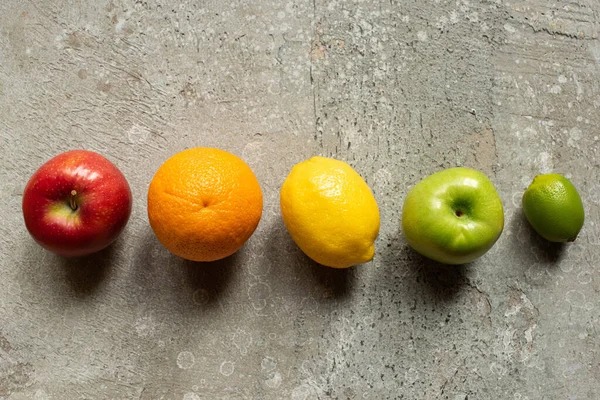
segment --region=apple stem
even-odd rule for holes
[[[77,194],[76,190],[72,190],[71,193],[70,202],[70,206],[73,211],[77,210],[78,206],[77,201],[76,203],[75,197]]]

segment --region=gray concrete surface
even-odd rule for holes
[[[0,214],[0,399],[307,399],[600,399],[599,206],[600,5],[597,1],[413,0],[182,1],[168,0],[3,0],[0,4]],[[161,162],[177,151],[194,146],[217,146],[242,156],[256,172],[265,194],[264,216],[254,236],[238,254],[214,265],[195,265],[172,256],[156,241],[147,222],[145,197],[148,183]],[[99,151],[118,165],[129,179],[135,198],[133,215],[121,239],[108,250],[82,260],[64,260],[37,247],[24,228],[20,207],[25,181],[46,159],[74,147]],[[372,186],[383,216],[375,261],[344,272],[316,266],[296,248],[284,228],[278,210],[278,189],[293,164],[316,154],[336,157],[352,164]],[[398,226],[402,201],[410,187],[429,173],[458,164],[484,170],[498,187],[506,209],[506,229],[496,246],[483,258],[465,267],[446,268],[423,259],[409,249]],[[555,170],[570,177],[583,195],[588,218],[578,241],[558,249],[541,240],[525,223],[520,209],[520,195],[536,174]]]

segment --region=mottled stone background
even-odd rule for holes
[[[600,238],[599,211],[600,3],[593,0],[300,0],[294,1],[252,0],[1,0],[0,5],[0,261],[0,399],[295,399],[596,399],[600,398]],[[212,265],[193,264],[171,256],[155,239],[146,218],[146,187],[160,163],[176,152],[194,146],[216,146],[242,156],[256,172],[265,194],[264,218],[248,244],[233,257]],[[134,211],[125,233],[110,249],[82,260],[64,260],[35,245],[23,225],[20,205],[26,180],[46,159],[74,147],[98,151],[117,164],[130,181],[135,197]],[[294,246],[279,215],[278,190],[293,164],[318,153],[349,162],[371,185],[382,210],[382,225],[374,261],[343,272],[315,265]],[[410,250],[399,229],[401,205],[408,189],[427,174],[458,164],[484,170],[496,184],[505,205],[506,225],[502,238],[486,256],[468,266],[449,268],[427,261]],[[577,241],[560,249],[541,240],[524,221],[520,207],[521,194],[537,173],[557,171],[571,178],[583,196],[588,219]]]

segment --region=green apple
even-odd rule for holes
[[[484,173],[468,168],[457,167],[447,169],[433,174],[420,181],[409,192],[402,207],[402,228],[409,245],[420,254],[437,261],[448,264],[462,264],[470,262],[485,254],[494,244],[501,234],[504,224],[503,204],[494,186]]]

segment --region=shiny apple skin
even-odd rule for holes
[[[126,178],[116,166],[100,154],[85,150],[73,150],[61,154],[49,160],[34,173],[26,185],[23,196],[22,209],[26,228],[38,244],[59,255],[68,257],[83,256],[102,250],[116,240],[125,227],[130,217],[132,206],[132,194]],[[77,208],[73,209],[71,201]]]
[[[493,184],[486,175],[479,171],[462,167],[456,167],[437,172],[423,179],[412,188],[405,199],[402,211],[402,230],[410,246],[424,256],[445,264],[465,264],[471,262],[485,254],[495,243],[501,235],[504,225],[504,213],[501,199]]]

